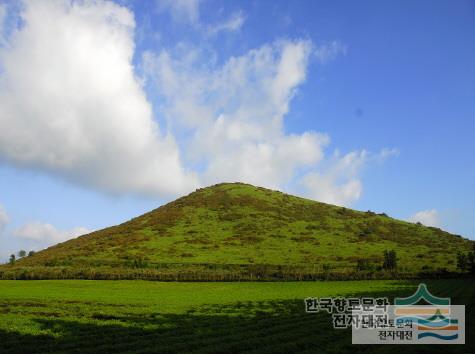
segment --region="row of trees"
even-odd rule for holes
[[[460,271],[465,273],[468,272],[475,275],[475,243],[473,243],[473,248],[471,252],[465,253],[459,252],[457,256],[457,269]],[[383,256],[384,256],[383,263],[381,268],[384,270],[395,270],[397,267],[397,256],[395,250],[385,250]],[[372,267],[368,259],[358,259],[356,267],[358,271],[363,271],[372,270]]]
[[[383,262],[381,266],[377,267],[375,265],[371,264],[370,260],[366,259],[358,259],[356,267],[357,271],[372,271],[380,269],[387,270],[391,271],[397,269],[397,258],[396,251],[392,250],[385,250],[383,254]]]
[[[397,258],[396,253],[394,250],[386,251],[388,250],[384,251],[384,258],[382,267],[386,270],[392,270],[396,269],[397,265]]]
[[[19,260],[21,258],[22,258],[26,256],[31,256],[35,254],[35,251],[32,250],[27,253],[25,250],[20,250],[17,255]],[[14,264],[17,259],[18,258],[14,255],[16,254],[11,254],[10,257],[9,262],[10,264]]]
[[[457,256],[457,268],[462,272],[470,272],[471,274],[475,274],[475,243],[473,243],[473,248],[471,252],[465,253],[459,252]]]

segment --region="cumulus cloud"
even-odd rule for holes
[[[310,172],[301,179],[300,183],[303,188],[303,195],[322,202],[343,206],[349,205],[360,198],[362,191],[362,183],[359,178],[359,173],[361,169],[367,162],[369,153],[363,150],[349,153],[343,156],[336,152],[332,159],[327,165],[324,172]]]
[[[5,227],[9,222],[9,217],[6,211],[2,205],[0,205],[0,235],[1,235]]]
[[[63,242],[76,237],[86,234],[90,233],[91,231],[84,227],[77,227],[70,230],[59,230],[52,225],[48,223],[32,222],[33,223],[28,223],[17,229],[12,232],[14,236],[22,239],[34,241],[44,244],[55,244],[59,242]]]
[[[225,31],[234,32],[240,30],[246,19],[242,12],[238,11],[230,16],[230,18],[222,22],[209,26],[207,30],[208,35],[215,35],[220,32]]]
[[[368,152],[357,151],[325,158],[325,149],[330,141],[328,135],[313,131],[290,134],[285,131],[284,119],[288,114],[291,102],[306,79],[310,60],[328,61],[347,50],[338,40],[315,48],[310,40],[282,40],[256,48],[218,63],[215,53],[182,43],[171,49],[144,53],[141,63],[145,78],[139,79],[135,76],[132,58],[134,54],[134,17],[128,9],[106,1],[28,1],[21,15],[21,26],[8,35],[8,46],[0,48],[0,157],[16,165],[47,171],[77,183],[114,193],[139,193],[156,196],[183,194],[198,186],[225,181],[241,181],[283,190],[289,186],[300,186],[306,196],[338,204],[348,204],[358,199],[363,188],[358,173],[368,159]],[[163,7],[191,22],[199,23],[199,1],[162,1]],[[246,19],[240,11],[222,23],[208,28],[209,33],[238,30]],[[166,131],[158,126],[142,86],[145,82],[157,95],[155,110],[166,123]],[[384,150],[382,158],[396,154],[394,150]]]
[[[399,151],[396,149],[389,149],[385,148],[378,153],[371,153],[365,150],[351,152],[343,155],[337,150],[332,157],[328,158],[323,166],[310,172],[303,176],[299,182],[301,187],[300,192],[301,195],[323,202],[343,206],[349,206],[360,198],[363,191],[363,185],[360,177],[362,169],[372,163],[382,162],[386,159],[398,155]]]
[[[314,54],[317,59],[321,64],[325,64],[333,60],[340,55],[346,55],[347,51],[347,47],[339,41],[336,40],[320,45],[315,49]]]
[[[130,192],[158,195],[182,193],[198,185],[196,177],[183,168],[174,136],[161,131],[153,119],[151,105],[147,101],[139,80],[135,77],[132,59],[134,47],[133,32],[135,24],[133,14],[127,9],[110,2],[28,1],[21,15],[23,25],[10,35],[8,48],[0,48],[0,154],[9,161],[17,165],[31,167],[53,172],[75,182],[117,193]]]
[[[168,10],[171,14],[173,19],[178,22],[184,23],[197,24],[199,19],[199,7],[201,0],[161,0],[157,2],[159,10],[162,11]]]
[[[5,44],[4,32],[5,22],[7,14],[7,8],[5,4],[0,4],[0,46],[1,46]]]
[[[206,184],[224,181],[241,181],[273,188],[300,186],[298,193],[316,199],[340,205],[348,205],[357,200],[363,192],[359,172],[368,161],[383,160],[398,153],[395,149],[385,149],[376,155],[363,151],[354,151],[342,156],[339,152],[326,159],[324,151],[330,140],[327,135],[312,131],[295,134],[286,134],[284,127],[284,119],[288,112],[292,100],[298,92],[298,88],[306,79],[308,63],[315,48],[309,40],[282,40],[250,51],[240,56],[232,57],[221,65],[216,65],[212,53],[203,52],[192,46],[180,46],[172,50],[164,50],[157,54],[146,52],[143,60],[144,70],[152,81],[162,102],[161,113],[167,118],[170,129],[179,135],[186,131],[185,156],[188,163],[200,166],[201,180]]]
[[[156,85],[156,89],[165,102],[162,112],[175,129],[185,129],[189,134],[187,158],[202,167],[201,175],[205,184],[226,180],[230,181],[239,180],[271,187],[278,187],[292,179],[299,168],[313,165],[323,158],[323,147],[330,141],[326,135],[313,132],[298,134],[284,134],[283,118],[287,114],[291,100],[297,92],[297,88],[306,78],[307,63],[312,44],[307,41],[281,41],[270,45],[265,45],[238,57],[232,57],[220,67],[209,62],[202,66],[204,54],[193,48],[180,49],[176,52],[164,51],[158,54],[148,53],[143,57],[145,70]]]
[[[424,225],[427,226],[440,227],[441,223],[440,221],[440,217],[438,211],[435,209],[429,209],[431,210],[426,210],[420,211],[416,213],[412,216],[409,219],[410,222],[419,222]]]
[[[392,157],[396,157],[400,155],[400,153],[399,149],[395,148],[389,149],[390,148],[385,148],[383,149],[382,149],[378,157],[379,157],[381,161],[383,161],[388,158]]]
[[[205,34],[212,37],[220,32],[235,32],[239,30],[244,23],[246,18],[242,11],[237,11],[231,14],[229,18],[217,23],[206,25],[200,20],[200,8],[201,0],[162,0],[157,2],[159,11],[162,12],[167,11],[175,22],[182,24],[192,25],[194,28],[198,29]]]

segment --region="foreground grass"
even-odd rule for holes
[[[395,352],[399,348],[392,346],[351,346],[351,331],[333,331],[330,318],[322,314],[305,314],[303,304],[304,297],[341,296],[396,296],[409,295],[415,290],[417,283],[404,281],[291,282],[257,283],[168,283],[137,281],[0,281],[0,353],[103,353],[107,352],[124,353],[218,353],[253,352],[257,353],[320,352]],[[467,346],[450,346],[450,351],[463,353],[474,352],[470,341],[473,336],[473,306],[475,295],[473,280],[434,280],[426,282],[433,293],[440,296],[450,296],[455,304],[467,304]],[[418,346],[409,352],[447,352],[447,346]]]
[[[48,280],[44,281],[0,281],[0,299],[2,306],[12,301],[19,301],[40,302],[44,304],[54,305],[63,302],[79,301],[84,304],[92,304],[131,305],[141,307],[148,312],[173,313],[183,313],[198,306],[209,304],[216,304],[220,305],[231,304],[237,301],[254,301],[302,299],[309,296],[337,296],[365,290],[369,292],[381,292],[402,287],[413,287],[405,283],[394,281],[365,281],[327,282],[269,282],[265,283],[245,282],[213,282],[205,283],[130,281]]]

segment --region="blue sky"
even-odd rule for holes
[[[475,240],[475,154],[475,4],[471,1],[232,1],[198,0],[122,1],[114,3],[88,1],[0,2],[0,259],[21,248],[38,249],[96,229],[125,221],[199,187],[223,181],[243,181],[357,209],[383,211],[396,218],[424,222]]]

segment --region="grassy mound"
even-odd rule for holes
[[[436,228],[396,220],[385,215],[358,211],[326,204],[243,183],[225,183],[201,189],[120,225],[100,230],[54,246],[18,261],[14,265],[0,266],[0,277],[49,278],[80,278],[103,279],[136,278],[174,280],[229,280],[263,278],[304,279],[323,274],[346,274],[357,270],[362,274],[381,274],[384,250],[395,250],[397,255],[397,270],[401,275],[440,269],[456,271],[456,253],[471,249],[471,241]]]

